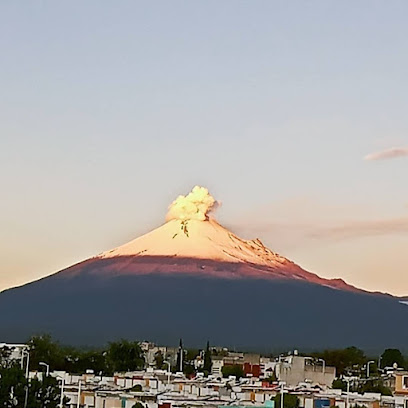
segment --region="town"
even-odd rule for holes
[[[86,350],[81,353],[73,348],[62,348],[48,336],[36,336],[25,344],[12,344],[0,343],[0,402],[2,406],[80,408],[152,408],[203,407],[216,408],[224,406],[282,408],[381,408],[408,408],[408,376],[404,358],[399,350],[388,349],[375,359],[371,359],[355,347],[306,355],[295,350],[275,356],[233,351],[223,347],[212,347],[209,343],[201,350],[185,349],[181,339],[178,347],[159,346],[149,342],[131,342],[124,340],[111,343],[106,350]],[[26,384],[17,384],[17,377]],[[9,375],[13,370],[20,375]]]

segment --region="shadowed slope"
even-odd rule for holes
[[[233,262],[219,261],[211,259],[189,258],[177,256],[123,256],[108,258],[96,257],[72,266],[56,274],[60,278],[68,278],[85,274],[96,279],[117,276],[142,275],[157,274],[174,276],[179,275],[191,274],[203,277],[234,279],[243,279],[247,278],[271,280],[275,279],[282,280],[296,280],[323,285],[336,289],[357,292],[365,292],[345,283],[342,279],[324,279],[315,274],[308,272],[285,258],[279,256],[280,264],[276,262],[273,266],[243,262]]]
[[[268,351],[296,347],[310,349],[356,345],[374,353],[389,346],[407,349],[408,339],[408,326],[397,323],[408,320],[408,307],[400,304],[392,297],[342,291],[302,281],[287,280],[237,279],[214,278],[195,274],[164,275],[159,274],[95,277],[94,272],[68,276],[60,274],[0,294],[0,310],[8,312],[0,314],[0,338],[4,341],[23,341],[33,333],[48,332],[65,343],[76,344],[101,344],[116,338],[147,339],[164,344],[176,344],[181,336],[189,346],[203,346],[209,338],[213,344]]]

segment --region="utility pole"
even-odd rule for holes
[[[323,363],[323,375],[325,375],[325,367],[326,363],[325,360],[320,358],[320,359],[317,360],[320,361]]]
[[[24,408],[27,408],[28,401],[29,385],[30,384],[29,379],[29,367],[30,355],[29,351],[25,350],[22,352],[27,354],[26,370],[25,375],[27,383],[26,385],[24,405]]]
[[[372,364],[376,362],[374,361],[369,361],[367,364],[367,379],[369,378],[370,374],[370,364]]]
[[[77,408],[80,408],[80,404],[81,388],[81,381],[79,381],[78,392],[77,404]]]
[[[281,408],[284,408],[284,388],[285,382],[281,382]]]
[[[346,404],[346,408],[349,408],[349,400],[350,384],[350,379],[345,380],[347,381],[347,391]]]
[[[170,370],[171,366],[169,361],[164,361],[164,363],[168,366],[167,375],[167,384],[169,387],[170,381],[171,372]]]
[[[64,392],[65,378],[63,377],[61,381],[61,391],[60,404],[60,408],[63,408],[64,398]]]
[[[38,364],[46,367],[46,377],[48,377],[49,376],[50,368],[49,364],[48,364],[44,362],[39,362]]]

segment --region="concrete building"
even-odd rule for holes
[[[222,369],[224,365],[224,357],[220,356],[213,356],[212,359],[212,363],[211,374],[216,377],[222,377]]]
[[[303,357],[295,354],[285,357],[280,357],[278,362],[275,367],[275,371],[279,381],[283,381],[289,386],[295,386],[301,383],[305,383],[318,384],[326,386],[331,386],[332,383],[336,376],[336,372],[335,367],[326,366],[323,361],[317,361],[310,357]]]

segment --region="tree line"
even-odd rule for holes
[[[69,346],[64,346],[55,341],[48,335],[33,336],[28,342],[30,349],[30,370],[40,370],[44,368],[38,363],[45,362],[50,366],[52,370],[59,370],[77,374],[85,373],[87,369],[92,369],[96,374],[107,375],[111,375],[115,372],[137,371],[144,368],[145,362],[143,352],[138,341],[134,341],[122,340],[109,343],[107,347],[87,349]]]
[[[399,349],[394,349],[390,348],[385,350],[381,355],[373,357],[374,356],[367,356],[364,351],[356,347],[348,347],[343,349],[327,350],[320,352],[312,353],[313,357],[319,358],[324,360],[327,366],[334,366],[338,376],[347,375],[359,375],[364,367],[369,361],[373,362],[370,366],[370,371],[373,375],[378,374],[378,370],[387,367],[392,367],[396,364],[400,368],[408,369],[408,359],[405,358]]]
[[[143,351],[138,341],[121,340],[109,343],[106,347],[96,348],[81,348],[61,345],[48,335],[32,336],[28,343],[30,350],[30,370],[38,370],[45,369],[38,363],[45,362],[54,370],[59,370],[77,374],[85,373],[87,369],[92,369],[96,374],[111,375],[115,372],[136,371],[145,368],[145,360]],[[366,355],[363,350],[355,347],[346,348],[312,353],[311,355],[317,359],[324,359],[326,366],[335,366],[338,378],[347,375],[364,376],[366,364],[370,361],[375,361],[370,366],[370,376],[375,377],[378,373],[378,369],[395,366],[408,369],[408,361],[398,349],[386,349],[380,356],[373,358]],[[182,366],[183,372],[187,375],[192,375],[197,371],[194,365],[194,360],[201,352],[197,349],[184,349],[181,342],[179,352],[183,351]],[[203,359],[203,366],[200,370],[207,375],[211,372],[212,362],[212,356],[215,352],[208,343],[202,355]],[[242,367],[227,367],[223,371],[223,376],[234,375],[238,377],[243,376]],[[154,365],[158,368],[167,369],[165,361],[166,357],[159,352],[155,357]],[[178,353],[176,364],[172,367],[172,371],[179,371],[180,357]]]

